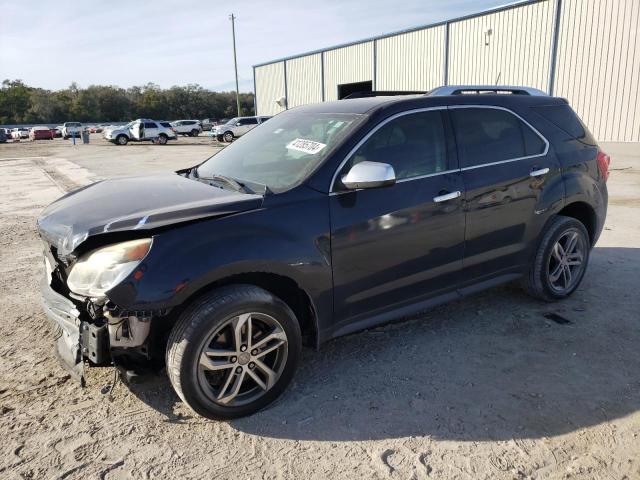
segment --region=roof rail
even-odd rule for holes
[[[523,86],[507,86],[485,85],[452,85],[437,87],[426,94],[430,96],[442,96],[468,94],[497,93],[508,93],[516,95],[546,96],[548,94],[541,90],[535,88]]]
[[[423,95],[429,93],[426,91],[399,91],[389,90],[387,91],[360,91],[354,92],[342,98],[345,99],[349,99],[369,97],[386,96],[416,95]]]

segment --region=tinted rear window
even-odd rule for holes
[[[532,107],[533,110],[544,117],[573,138],[577,139],[584,143],[591,145],[596,145],[596,142],[586,126],[571,108],[568,104],[562,105],[552,105],[536,107]]]
[[[460,164],[462,168],[530,156],[543,153],[545,149],[545,144],[538,134],[516,116],[506,110],[487,108],[463,108],[450,110],[453,121],[460,159]]]

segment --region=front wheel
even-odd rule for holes
[[[232,142],[234,138],[234,134],[232,132],[228,131],[229,132],[225,132],[223,136],[223,140],[228,143]]]
[[[129,140],[127,136],[125,135],[119,135],[116,139],[116,144],[122,146],[127,145],[127,144]]]
[[[523,278],[523,285],[528,294],[543,300],[550,301],[562,299],[567,297],[575,291],[581,282],[586,271],[590,253],[590,238],[584,225],[576,219],[558,215],[549,225],[538,247],[535,257],[527,275]]]
[[[197,137],[198,136],[200,132],[196,129],[193,129],[191,132],[191,136],[193,137]]]
[[[197,301],[185,310],[171,332],[167,348],[166,360],[169,379],[180,398],[197,413],[208,418],[223,420],[236,418],[252,414],[268,405],[280,395],[292,380],[301,355],[301,334],[298,322],[293,312],[284,302],[261,288],[249,285],[233,285],[216,290]]]

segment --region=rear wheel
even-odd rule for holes
[[[127,136],[125,135],[118,135],[116,139],[116,144],[122,146],[127,145],[127,144],[129,140]]]
[[[160,145],[164,145],[167,143],[168,139],[168,137],[164,134],[160,134],[158,138],[158,141]]]
[[[249,415],[263,408],[277,398],[292,380],[300,358],[301,350],[301,332],[296,317],[286,304],[265,290],[251,285],[236,285],[219,289],[202,298],[185,310],[171,332],[166,355],[167,371],[172,385],[182,400],[198,414],[212,419],[230,419]]]
[[[565,298],[572,294],[580,284],[586,271],[591,247],[588,233],[584,225],[579,221],[571,217],[559,216],[552,220],[541,241],[532,264],[528,273],[523,280],[524,288],[530,295],[547,301],[551,301]]]

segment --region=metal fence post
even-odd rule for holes
[[[320,67],[321,85],[321,101],[324,102],[325,100],[325,88],[324,67],[324,51],[320,51],[320,59],[321,63]]]
[[[372,53],[372,90],[376,92],[377,84],[377,40],[375,39],[373,40]]]
[[[285,60],[283,61],[284,71],[284,88],[285,106],[285,110],[288,110],[288,105],[289,101],[288,96],[288,92],[287,71],[287,61]]]
[[[550,63],[548,85],[548,95],[554,95],[556,65],[557,57],[558,43],[562,4],[562,0],[555,0],[555,8],[551,47],[550,58]]]
[[[448,85],[448,80],[449,58],[449,31],[450,23],[446,21],[444,32],[445,37],[444,40],[444,50],[443,81],[443,85]]]
[[[257,105],[257,97],[256,78],[256,68],[254,65],[253,70],[253,76],[254,96],[254,115],[258,116]]]

